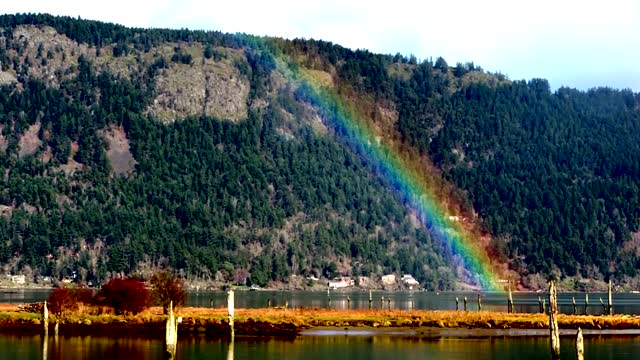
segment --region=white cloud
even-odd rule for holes
[[[183,0],[129,1],[115,0],[107,2],[23,0],[3,4],[2,11],[6,13],[25,12],[45,12],[121,23],[128,26],[206,29],[296,38],[301,37],[327,40],[352,48],[367,48],[375,52],[413,54],[420,58],[443,56],[449,63],[473,61],[489,71],[500,71],[515,79],[538,77],[549,78],[552,86],[566,85],[587,88],[592,84],[640,89],[640,67],[636,66],[640,53],[636,44],[640,36],[640,5],[634,0],[585,1],[567,0],[542,0],[531,2],[496,0],[479,1],[459,0],[455,2],[404,0],[382,2],[358,0],[295,1],[289,0],[265,1],[209,1]]]

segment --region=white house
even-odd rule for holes
[[[415,287],[419,286],[419,282],[411,275],[409,274],[404,274],[401,279],[402,282],[410,288],[408,289],[412,289]]]
[[[386,275],[383,275],[381,279],[383,285],[392,285],[396,283],[396,278],[394,274],[390,274]]]
[[[342,278],[337,278],[329,282],[329,288],[336,289],[340,288],[344,288],[355,285],[355,281],[353,280],[349,277],[340,277]]]
[[[348,287],[349,285],[348,283],[343,280],[338,280],[340,281],[330,281],[329,284],[329,288],[333,289],[344,288]]]
[[[26,283],[26,279],[25,275],[12,275],[11,277],[11,281],[16,284],[22,285]]]

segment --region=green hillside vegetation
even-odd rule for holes
[[[126,28],[118,25],[47,15],[0,15],[0,61],[4,80],[0,93],[0,170],[0,211],[0,263],[7,272],[60,278],[78,274],[83,281],[101,281],[116,273],[134,273],[164,265],[180,269],[190,278],[213,279],[223,282],[266,285],[270,281],[290,281],[291,276],[379,275],[391,272],[413,274],[427,289],[453,289],[456,281],[473,282],[473,275],[463,271],[461,257],[416,224],[411,212],[359,152],[338,136],[298,86],[278,66],[275,52],[334,91],[368,120],[384,142],[423,159],[425,176],[448,200],[449,213],[464,217],[475,233],[492,234],[488,252],[522,276],[523,286],[536,287],[534,279],[547,276],[626,280],[637,275],[640,204],[639,173],[640,97],[629,90],[595,89],[586,92],[563,88],[553,93],[545,80],[512,81],[500,74],[487,73],[472,63],[449,66],[444,59],[426,60],[351,50],[323,41],[267,39],[200,31]],[[13,33],[23,25],[48,26],[76,43],[73,48],[38,47]],[[123,167],[108,155],[107,131],[125,136],[133,163]],[[166,85],[177,75],[205,77],[201,98]],[[227,93],[224,81],[232,85],[231,107],[220,110],[215,98]]]
[[[427,232],[411,223],[407,212],[380,179],[371,176],[366,164],[338,140],[299,122],[308,109],[296,100],[293,89],[266,96],[267,77],[274,67],[272,58],[246,48],[248,64],[237,64],[252,80],[251,102],[259,96],[268,97],[270,105],[250,113],[248,118],[237,123],[200,115],[165,124],[143,113],[155,90],[150,79],[159,68],[169,68],[171,59],[158,59],[130,80],[98,68],[81,55],[71,76],[54,89],[27,75],[28,69],[9,55],[9,69],[21,75],[19,83],[4,86],[0,94],[4,138],[8,145],[0,161],[3,190],[0,203],[13,208],[10,216],[0,217],[0,260],[7,270],[38,276],[70,277],[74,272],[85,281],[100,281],[115,273],[133,273],[150,266],[166,265],[182,270],[189,278],[214,279],[236,283],[266,285],[269,280],[283,281],[295,274],[331,277],[339,275],[374,275],[389,271],[414,273],[429,288],[453,288],[456,275],[446,264],[452,255],[431,241]],[[106,145],[100,131],[113,127],[125,130],[136,165],[130,176],[114,176],[105,153]],[[79,41],[93,41],[82,37],[82,27],[91,25],[94,33],[112,29],[112,25],[43,16],[18,18],[7,16],[0,18],[7,34],[16,23],[45,23]],[[40,148],[32,155],[18,156],[20,136],[35,123],[40,124]],[[163,41],[187,41],[195,32],[147,31],[157,44]],[[129,29],[115,27],[111,40],[123,36],[121,43],[129,44]],[[82,169],[70,174],[61,169],[71,162],[82,164]],[[213,46],[226,45],[214,36],[202,38]],[[41,161],[46,148],[54,154],[49,162]],[[4,54],[18,53],[8,41]]]

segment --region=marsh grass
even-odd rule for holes
[[[301,329],[316,327],[398,327],[413,328],[422,327],[445,328],[490,329],[547,329],[549,320],[546,314],[535,314],[491,312],[438,311],[362,310],[298,309],[236,309],[235,320],[237,325],[245,324],[249,325],[257,323]],[[87,306],[53,319],[64,323],[101,324],[110,325],[127,324],[125,325],[163,324],[167,320],[161,307],[151,307],[136,315],[129,314],[117,315],[105,308]],[[640,329],[640,317],[627,315],[598,316],[580,315],[558,315],[560,328],[569,329]],[[226,326],[227,318],[227,310],[222,308],[195,308],[187,307],[178,309],[176,315],[182,317],[184,326],[196,326],[205,325]],[[43,315],[19,312],[17,306],[6,304],[0,304],[0,320],[39,320]]]

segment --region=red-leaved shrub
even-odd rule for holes
[[[80,304],[90,305],[92,302],[93,295],[91,290],[83,288],[55,288],[50,294],[47,303],[49,311],[56,315],[60,315],[64,312],[73,312],[79,309]]]
[[[97,296],[101,304],[112,307],[117,315],[125,313],[129,313],[136,314],[144,310],[150,306],[151,298],[149,291],[143,282],[138,279],[132,278],[117,278],[109,281],[103,285]]]

